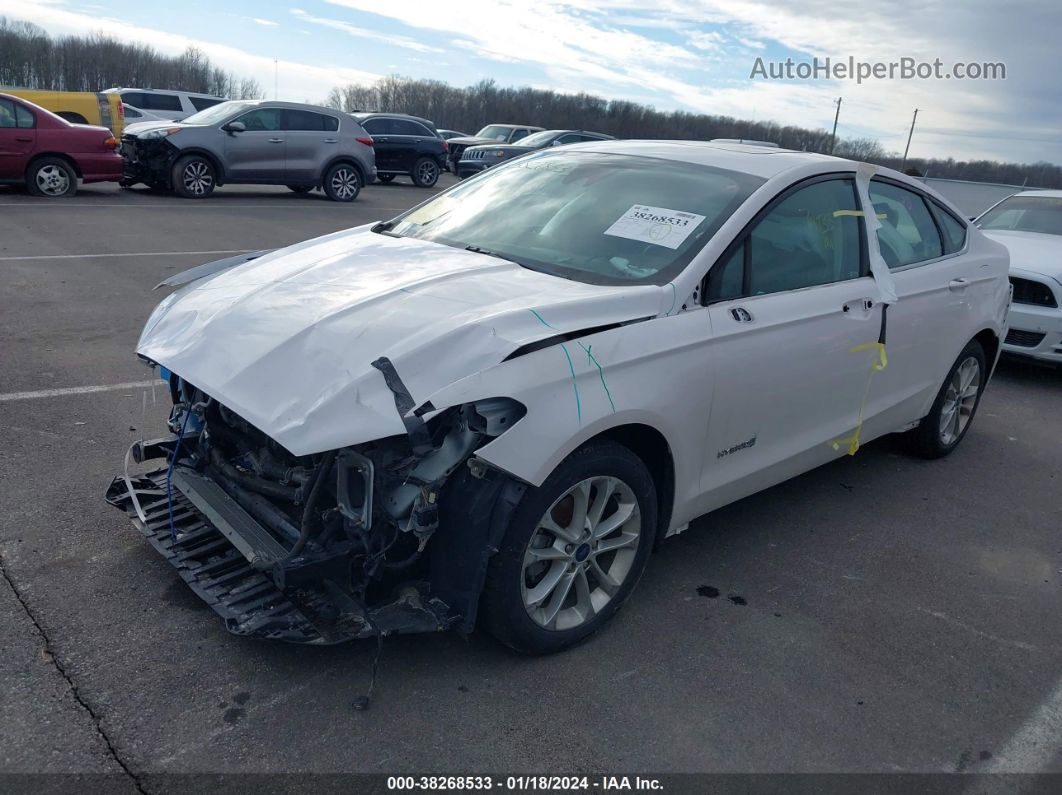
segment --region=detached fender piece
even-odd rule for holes
[[[202,264],[173,275],[156,285],[153,289],[157,290],[163,287],[178,287],[200,279],[259,258],[274,251],[272,250],[262,250],[238,255]]]

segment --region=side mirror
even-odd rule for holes
[[[223,130],[230,133],[235,133],[244,132],[246,128],[245,124],[239,121],[233,121],[226,124],[222,127]]]
[[[552,146],[559,146],[563,143],[559,140],[554,140],[551,145]]]

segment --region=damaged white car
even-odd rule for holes
[[[165,282],[178,287],[149,317],[136,351],[170,383],[173,438],[136,443],[107,495],[237,634],[319,644],[392,633],[482,627],[515,649],[538,654],[570,646],[603,625],[631,594],[655,545],[706,512],[811,469],[890,431],[908,431],[921,454],[938,457],[953,450],[966,433],[999,352],[1010,295],[1006,250],[971,227],[939,196],[898,173],[825,156],[740,145],[654,142],[598,142],[532,154],[465,182],[396,218],[267,253],[207,264]],[[134,464],[157,459],[163,466],[139,475]]]

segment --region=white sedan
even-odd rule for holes
[[[1010,278],[1014,289],[1013,302],[1009,316],[1009,330],[1002,345],[1006,352],[1034,358],[1049,363],[1062,364],[1062,234],[1062,191],[1025,191],[1002,200],[976,219],[975,225],[983,230],[986,236],[1006,246],[1010,253]]]
[[[570,146],[529,155],[468,180],[389,221],[333,234],[285,249],[203,265],[164,283],[179,288],[160,303],[146,324],[136,352],[170,383],[173,438],[137,443],[107,494],[236,633],[313,643],[479,625],[517,650],[542,654],[576,643],[607,622],[633,590],[655,545],[698,516],[849,453],[882,434],[908,430],[915,451],[932,458],[953,452],[967,431],[1000,350],[1010,295],[1006,250],[966,223],[947,201],[899,173],[826,156],[733,144],[616,141]],[[136,463],[152,460],[164,466],[138,475]]]

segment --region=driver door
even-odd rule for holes
[[[233,120],[243,123],[246,128],[243,132],[225,133],[226,181],[249,183],[283,183],[286,165],[286,134],[283,109],[266,107],[250,111]]]
[[[707,281],[711,338],[708,352],[716,374],[702,472],[703,511],[710,510],[782,481],[845,453],[856,428],[876,349],[853,352],[853,348],[878,339],[881,308],[874,297],[878,294],[866,263],[863,224],[853,178],[829,175],[797,183],[768,205],[712,268]]]

